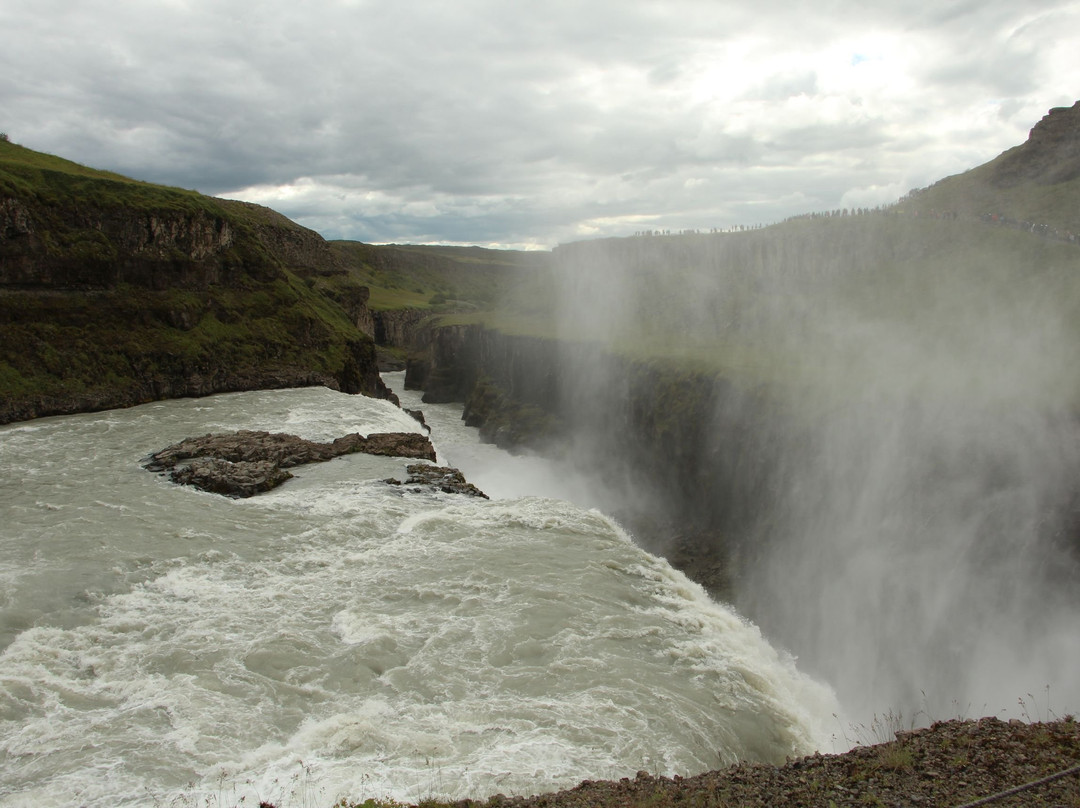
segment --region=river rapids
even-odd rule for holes
[[[240,429],[266,429],[324,441],[352,432],[420,431],[419,423],[388,402],[314,388],[243,393],[155,403],[124,410],[36,420],[0,428],[0,806],[238,805],[270,801],[280,806],[329,805],[340,798],[417,800],[534,793],[633,773],[690,774],[744,760],[775,761],[828,746],[838,708],[830,690],[805,676],[752,625],[661,560],[638,548],[622,529],[591,502],[583,482],[549,464],[482,446],[452,406],[425,407],[441,464],[458,465],[492,500],[412,491],[383,482],[405,477],[406,460],[355,455],[300,468],[281,489],[247,500],[232,500],[177,485],[140,467],[147,454],[189,436]]]

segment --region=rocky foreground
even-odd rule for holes
[[[645,772],[619,781],[586,781],[571,790],[525,798],[497,795],[484,801],[467,800],[455,803],[423,802],[423,806],[451,805],[455,808],[585,808],[664,808],[668,806],[692,806],[699,808],[845,808],[854,806],[960,808],[988,805],[997,808],[1024,806],[1080,806],[1080,723],[1069,719],[1034,724],[994,719],[939,722],[926,729],[898,733],[895,741],[872,746],[861,746],[841,755],[815,755],[794,760],[780,767],[757,764],[744,764],[692,777],[654,777]],[[388,805],[370,801],[362,806]]]

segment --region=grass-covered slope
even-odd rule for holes
[[[412,309],[433,311],[462,310],[490,310],[497,307],[533,276],[542,274],[549,265],[550,253],[484,249],[479,247],[455,247],[428,245],[372,245],[348,241],[335,241],[330,243],[334,254],[354,279],[371,289],[369,305],[373,310]]]
[[[259,387],[325,383],[353,392],[381,393],[370,341],[355,325],[355,314],[367,293],[340,268],[326,243],[316,234],[264,208],[140,182],[0,141],[0,422],[137,403],[162,398]]]
[[[1053,109],[1033,127],[1026,142],[1008,150],[990,162],[963,173],[946,178],[925,189],[914,192],[899,205],[901,210],[926,216],[996,217],[1041,233],[1063,239],[1080,236],[1080,101],[1071,107]]]
[[[556,250],[560,306],[559,332],[564,338],[597,341],[626,356],[663,361],[754,383],[841,383],[835,374],[854,369],[851,361],[870,361],[873,344],[937,343],[927,354],[948,351],[977,358],[1007,337],[1047,330],[1052,320],[1055,338],[1080,346],[1080,247],[974,219],[936,219],[911,216],[894,209],[865,215],[793,221],[746,233],[608,240],[567,245]]]
[[[944,356],[952,356],[959,366],[984,368],[1030,354],[1029,364],[1058,362],[1060,382],[1053,394],[1080,400],[1080,381],[1068,356],[1080,343],[1080,102],[1070,108],[1055,108],[1032,129],[1028,140],[988,163],[915,192],[889,208],[832,215],[810,215],[749,232],[620,239],[566,245],[556,250],[561,334],[606,343],[619,353],[683,364],[738,380],[827,387],[830,391],[889,377],[913,380]]]

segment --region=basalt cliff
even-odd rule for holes
[[[143,183],[79,165],[2,141],[0,145],[0,424],[42,416],[125,406],[153,400],[248,389],[323,384],[351,393],[389,396],[378,375],[372,339],[357,326],[366,312],[367,289],[353,279],[322,237],[266,208]]]

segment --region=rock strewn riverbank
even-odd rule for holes
[[[654,777],[645,772],[617,781],[585,781],[574,789],[526,798],[497,795],[483,802],[468,800],[450,804],[457,808],[664,808],[671,806],[707,808],[853,808],[857,806],[958,808],[977,802],[998,808],[1080,805],[1080,772],[1071,773],[1049,782],[985,803],[981,800],[1080,766],[1080,723],[1070,719],[1034,724],[986,718],[976,721],[940,721],[929,728],[899,733],[893,742],[855,748],[845,754],[806,756],[780,767],[750,763],[686,778]],[[424,802],[431,808],[440,803]]]

